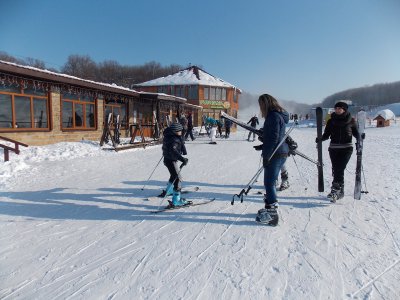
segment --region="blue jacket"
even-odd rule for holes
[[[176,161],[178,160],[183,162],[184,160],[182,154],[185,155],[187,154],[184,142],[182,136],[179,136],[174,133],[170,128],[166,128],[164,132],[162,151],[163,150],[164,161],[167,160]]]
[[[263,130],[263,140],[262,155],[264,159],[269,159],[276,147],[280,142],[283,138],[285,134],[286,125],[289,120],[289,115],[287,112],[269,111],[264,123]],[[274,156],[283,156],[288,154],[289,150],[287,143],[284,141],[275,153]]]

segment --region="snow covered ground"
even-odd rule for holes
[[[279,193],[281,223],[276,227],[262,226],[254,222],[256,211],[262,207],[261,180],[242,203],[229,204],[233,194],[239,193],[259,167],[259,153],[251,148],[256,144],[245,141],[247,133],[240,131],[227,140],[218,140],[218,145],[210,145],[206,137],[187,143],[189,163],[183,170],[184,186],[200,186],[200,191],[186,194],[195,201],[215,197],[216,201],[210,204],[157,214],[149,213],[160,205],[160,201],[145,201],[146,197],[156,195],[165,185],[168,174],[162,162],[143,191],[143,186],[161,156],[161,146],[117,152],[101,150],[95,142],[63,143],[41,147],[23,148],[19,156],[12,154],[8,163],[0,162],[0,299],[399,299],[400,291],[400,201],[400,131],[397,125],[386,128],[367,128],[364,155],[365,174],[369,193],[362,196],[362,200],[352,199],[356,158],[354,152],[346,172],[345,198],[332,205],[323,197],[328,193],[317,193],[317,167],[300,157],[288,158],[291,188]],[[313,158],[317,157],[315,145],[316,128],[297,128],[291,135],[299,144],[298,150]],[[327,146],[324,142],[325,190],[329,189],[331,178]]]

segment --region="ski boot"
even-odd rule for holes
[[[288,180],[284,180],[286,181],[282,181],[279,187],[279,191],[282,191],[288,189],[290,187],[289,182]]]
[[[277,207],[277,203],[272,203],[274,204],[268,205],[266,204],[265,208],[259,210],[255,219],[258,223],[271,226],[275,226],[277,225],[279,220],[279,216],[277,211],[278,205]]]
[[[183,198],[181,198],[181,194],[180,190],[174,190],[173,192],[172,201],[169,201],[170,205],[170,206],[175,207],[179,206],[183,206],[191,204],[191,202],[189,201],[187,201]]]
[[[334,203],[338,200],[343,198],[344,196],[344,185],[335,182],[332,184],[331,191],[327,196],[328,199],[330,199],[330,202]]]
[[[173,194],[173,184],[170,182],[168,182],[166,189],[161,192],[162,193],[158,195],[158,197],[162,197],[163,198],[167,196],[169,196]]]

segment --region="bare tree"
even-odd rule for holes
[[[66,74],[90,80],[96,80],[97,66],[95,62],[87,55],[83,56],[79,55],[70,55],[67,61],[62,68],[61,72]]]

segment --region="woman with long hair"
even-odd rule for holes
[[[264,197],[265,207],[259,210],[256,219],[257,222],[268,225],[277,226],[279,219],[277,210],[278,206],[275,183],[278,177],[280,170],[287,158],[289,150],[288,145],[284,141],[277,149],[277,147],[284,137],[286,126],[289,120],[289,115],[282,107],[275,98],[267,94],[263,94],[258,99],[261,115],[265,120],[263,128],[263,139],[262,152],[264,171],[264,181],[265,193]]]

